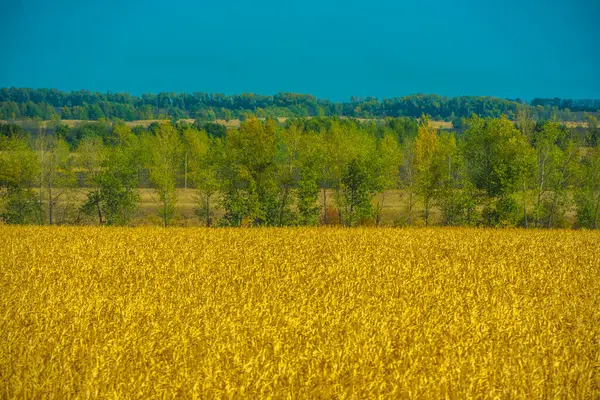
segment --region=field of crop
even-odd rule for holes
[[[91,227],[0,227],[0,398],[322,398],[549,398],[597,398],[600,394],[600,232],[535,230],[314,228],[288,229],[107,228]]]

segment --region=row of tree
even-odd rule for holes
[[[406,116],[416,118],[424,114],[436,119],[449,121],[469,117],[474,113],[480,116],[497,118],[505,114],[511,119],[516,118],[517,110],[525,105],[525,101],[473,96],[448,97],[421,94],[380,100],[373,97],[352,97],[349,102],[333,102],[302,94],[283,93],[267,96],[248,93],[228,96],[222,94],[194,93],[164,93],[135,96],[125,93],[102,93],[86,91],[64,92],[54,89],[3,88],[0,91],[0,119],[11,120],[27,118],[93,120],[118,118],[126,121],[150,119],[201,119],[205,121],[239,119],[252,115],[264,117],[346,116],[356,118],[378,118]],[[600,100],[534,99],[530,106],[536,119],[547,119],[554,115],[561,120],[582,120],[584,112],[597,113],[600,109]]]
[[[193,125],[164,123],[133,131],[123,122],[96,131],[91,130],[70,144],[59,130],[51,133],[41,128],[36,135],[28,135],[16,128],[2,127],[0,139],[0,183],[2,187],[2,219],[7,223],[53,223],[67,221],[56,216],[57,204],[68,200],[75,190],[86,191],[84,204],[73,203],[76,217],[67,222],[78,223],[87,215],[101,224],[120,225],[129,223],[134,216],[139,202],[139,188],[149,186],[155,190],[162,224],[168,226],[176,214],[177,188],[194,188],[198,195],[197,215],[205,225],[248,226],[268,226],[338,224],[353,226],[364,224],[381,225],[384,203],[391,195],[402,196],[405,210],[396,220],[403,225],[423,224],[543,227],[566,227],[574,220],[576,227],[599,228],[600,219],[600,146],[591,147],[571,130],[555,122],[535,123],[528,108],[519,112],[516,125],[505,117],[484,119],[474,115],[468,120],[465,132],[438,131],[424,115],[417,121],[409,119],[390,119],[384,124],[336,118],[295,119],[282,126],[272,119],[247,118],[239,128],[227,130],[224,135],[214,135]],[[224,215],[215,221],[216,207],[225,211]]]

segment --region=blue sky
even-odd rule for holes
[[[71,0],[0,0],[0,86],[43,87],[65,90],[122,91],[138,94],[146,92],[212,92],[229,94],[247,92],[272,94],[280,91],[306,93],[333,100],[347,100],[351,96],[395,97],[416,93],[436,93],[449,96],[480,95],[528,99],[538,97],[600,98],[600,23],[600,1],[505,0],[501,1],[434,0],[408,1],[374,0],[366,1],[297,0],[285,1],[261,0],[250,1],[124,0],[87,1]]]

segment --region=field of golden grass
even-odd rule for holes
[[[600,232],[568,231],[453,229],[344,229],[340,228],[262,229],[194,229],[67,227],[0,227],[0,398],[377,398],[597,398],[600,393]]]

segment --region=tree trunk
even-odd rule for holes
[[[597,229],[598,228],[597,224],[598,214],[600,207],[600,194],[599,194],[597,199],[594,213],[593,224],[593,229]]]
[[[429,210],[429,199],[427,199],[424,201],[425,213],[425,221],[426,227],[428,226]]]
[[[44,151],[43,146],[40,138],[41,163],[40,161],[40,178],[39,197],[40,205],[43,204],[43,193],[44,173]]]
[[[413,222],[413,194],[412,187],[410,187],[409,192],[409,211],[408,222],[409,226],[412,226]]]
[[[350,209],[349,207],[347,226],[350,227],[353,225],[354,221],[354,206],[355,200],[354,191],[352,191],[351,194],[351,198]],[[346,208],[346,211],[348,211],[348,208]]]
[[[555,208],[558,200],[558,195],[555,191],[554,195],[552,205],[549,211],[548,219],[547,220],[546,224],[546,228],[550,228],[552,224],[553,218],[555,212]]]
[[[185,156],[185,164],[184,181],[184,188],[187,189],[187,180],[188,162],[188,154],[186,151]]]
[[[41,206],[43,206],[43,176],[40,177],[39,195],[39,201]]]
[[[554,188],[554,196],[552,206],[550,210],[550,214],[548,218],[547,227],[550,228],[552,223],[553,217],[557,206],[559,193],[558,190],[562,189],[568,182],[569,177],[567,174],[567,168],[570,161],[573,155],[572,152],[565,162],[562,169],[561,174],[562,179],[558,186],[559,189]]]
[[[488,211],[487,216],[487,225],[488,227],[491,226],[491,212],[492,198],[491,198],[488,193],[487,198],[487,207]]]
[[[536,206],[538,210],[535,215],[535,227],[539,227],[539,208],[541,203],[541,199],[544,193],[544,186],[545,182],[546,168],[545,169],[546,163],[547,153],[542,156],[542,149],[540,149],[538,153],[538,185],[537,204]]]
[[[282,202],[280,209],[279,222],[279,226],[281,226],[283,225],[283,221],[285,209],[289,192],[289,187],[286,185],[283,197]]]
[[[323,200],[324,216],[323,221],[324,225],[326,225],[328,224],[327,205],[327,198],[326,189],[324,186],[323,191]]]
[[[99,224],[102,225],[103,225],[103,220],[102,215],[99,198],[99,194],[97,192],[96,197],[96,203],[99,220]]]
[[[343,212],[342,208],[338,206],[339,222],[339,223],[342,227],[344,225],[343,216]],[[336,200],[339,204],[339,199],[341,198],[341,194],[339,192],[339,187],[337,190],[337,200]]]
[[[528,228],[528,218],[527,214],[526,195],[526,188],[525,181],[523,181],[522,189],[523,193],[523,198],[524,216],[524,222],[525,228]]]
[[[382,199],[380,204],[378,204],[378,208],[376,218],[376,227],[379,227],[381,220],[382,216],[382,212],[384,204],[385,198],[385,189],[382,193]]]
[[[210,196],[208,193],[206,196],[206,226],[209,227],[211,226],[210,211]]]
[[[167,227],[167,197],[165,193],[163,200],[163,215],[164,227]]]
[[[54,200],[52,196],[52,185],[50,185],[48,186],[49,198],[49,224],[52,225],[53,223],[53,210]]]

